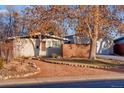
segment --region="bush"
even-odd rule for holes
[[[4,60],[1,58],[0,59],[0,69],[4,68],[3,67]]]
[[[52,54],[52,58],[57,58],[59,56],[56,54]]]

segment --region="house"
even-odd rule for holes
[[[113,46],[114,44],[113,39],[105,37],[105,38],[98,39],[97,42],[97,49],[96,53],[98,54],[105,55],[113,55],[114,54],[113,50]]]
[[[120,38],[114,40],[114,53],[118,55],[124,56],[124,37],[120,37]]]
[[[86,37],[81,37],[74,35],[68,35],[64,37],[64,38],[68,39],[68,43],[67,41],[64,43],[69,44],[90,44],[90,39]]]
[[[75,36],[73,35],[70,35],[63,37],[67,39],[70,41],[66,41],[63,43],[68,44],[74,44],[75,43],[74,40]]]
[[[21,56],[28,57],[32,57],[36,56],[34,57],[41,56],[52,56],[52,54],[62,55],[61,54],[61,44],[62,44],[65,39],[66,41],[66,39],[52,35],[46,34],[47,35],[42,35],[39,33],[40,34],[36,34],[31,36],[23,36],[11,37],[7,39],[12,42],[13,46],[13,53],[14,57],[23,57]]]

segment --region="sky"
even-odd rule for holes
[[[14,5],[15,9],[20,10],[24,9],[26,6],[27,5]],[[7,6],[5,5],[0,5],[0,10],[5,10]]]

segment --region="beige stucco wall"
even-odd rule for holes
[[[13,47],[14,57],[22,57],[22,56],[26,57],[41,56],[49,56],[53,53],[60,54],[60,48],[55,48],[53,45],[53,41],[55,41],[59,43],[60,43],[60,41],[55,39],[44,39],[41,41],[46,41],[46,51],[42,51],[41,47],[42,49],[42,44],[39,39],[35,39],[21,38],[17,38],[19,39],[14,39],[13,42]],[[39,48],[36,47],[39,46]],[[34,48],[33,46],[34,43]]]
[[[32,43],[31,42],[32,41],[34,44],[35,46],[36,42],[37,39],[30,39],[32,40],[30,41],[29,39],[22,38],[20,39],[16,39],[13,41],[14,47],[13,45],[14,49],[14,57],[18,57],[23,56],[28,57],[36,55],[34,53],[34,48]],[[36,52],[36,49],[35,50]]]

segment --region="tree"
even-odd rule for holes
[[[56,35],[62,36],[61,35],[64,30],[64,24],[63,24],[65,21],[68,15],[68,6],[29,6],[31,7],[27,7],[24,11],[26,19],[27,24],[26,27],[29,34],[34,33],[38,33],[38,32],[42,34],[49,34],[47,33],[52,32]]]
[[[118,12],[119,13],[122,11],[118,11],[117,6],[116,8],[114,12],[114,14],[109,7],[111,6],[86,6],[82,9],[79,7],[78,9],[83,11],[82,14],[84,15],[81,15],[81,12],[79,13],[77,17],[79,21],[79,22],[76,28],[77,34],[77,35],[82,37],[84,36],[90,38],[91,43],[90,54],[89,58],[90,60],[94,60],[96,57],[96,43],[99,38],[103,38],[108,37],[114,33],[116,32],[117,33],[121,32],[123,28],[121,27],[123,27],[123,23],[118,16]],[[109,29],[114,28],[114,31]]]
[[[91,45],[90,56],[90,60],[94,60],[96,56],[96,49],[98,36],[98,32],[99,28],[98,30],[99,20],[99,6],[94,6],[94,28],[92,33],[94,34],[91,36]]]
[[[89,58],[90,60],[94,60],[96,57],[96,43],[99,38],[105,38],[110,36],[114,33],[122,32],[123,30],[123,24],[122,20],[119,16],[119,14],[123,12],[123,7],[121,6],[116,6],[114,7],[101,5],[93,6],[57,6],[51,5],[53,6],[31,6],[27,7],[24,11],[24,15],[23,17],[25,21],[21,23],[23,23],[23,27],[25,27],[26,32],[30,35],[40,33],[43,35],[51,33],[51,32],[55,34],[56,35],[62,36],[65,34],[67,34],[67,30],[71,30],[70,29],[76,33],[76,35],[82,37],[86,37],[90,38],[90,43],[91,45]]]
[[[20,22],[20,17],[18,12],[14,10],[14,7],[8,6],[6,10],[6,14],[4,11],[1,15],[0,18],[0,28],[1,26],[0,35],[0,45],[1,43],[0,50],[0,55],[1,53],[0,57],[3,57],[5,59],[6,63],[10,62],[13,56],[13,51],[12,53],[13,48],[13,44],[9,38],[11,38],[15,36],[19,35],[20,31],[20,24],[19,20]]]
[[[75,28],[77,23],[77,19],[74,17],[75,11],[73,11],[75,6],[65,6],[59,5],[61,6],[51,5],[53,6],[48,5],[50,6],[31,6],[27,7],[24,11],[26,20],[27,21],[26,26],[28,33],[34,33],[39,32],[43,34],[48,33],[51,31],[55,34],[60,36],[68,33],[67,30],[68,32],[71,28],[74,32],[74,28]],[[50,28],[49,30],[49,26],[51,25],[52,29]]]

